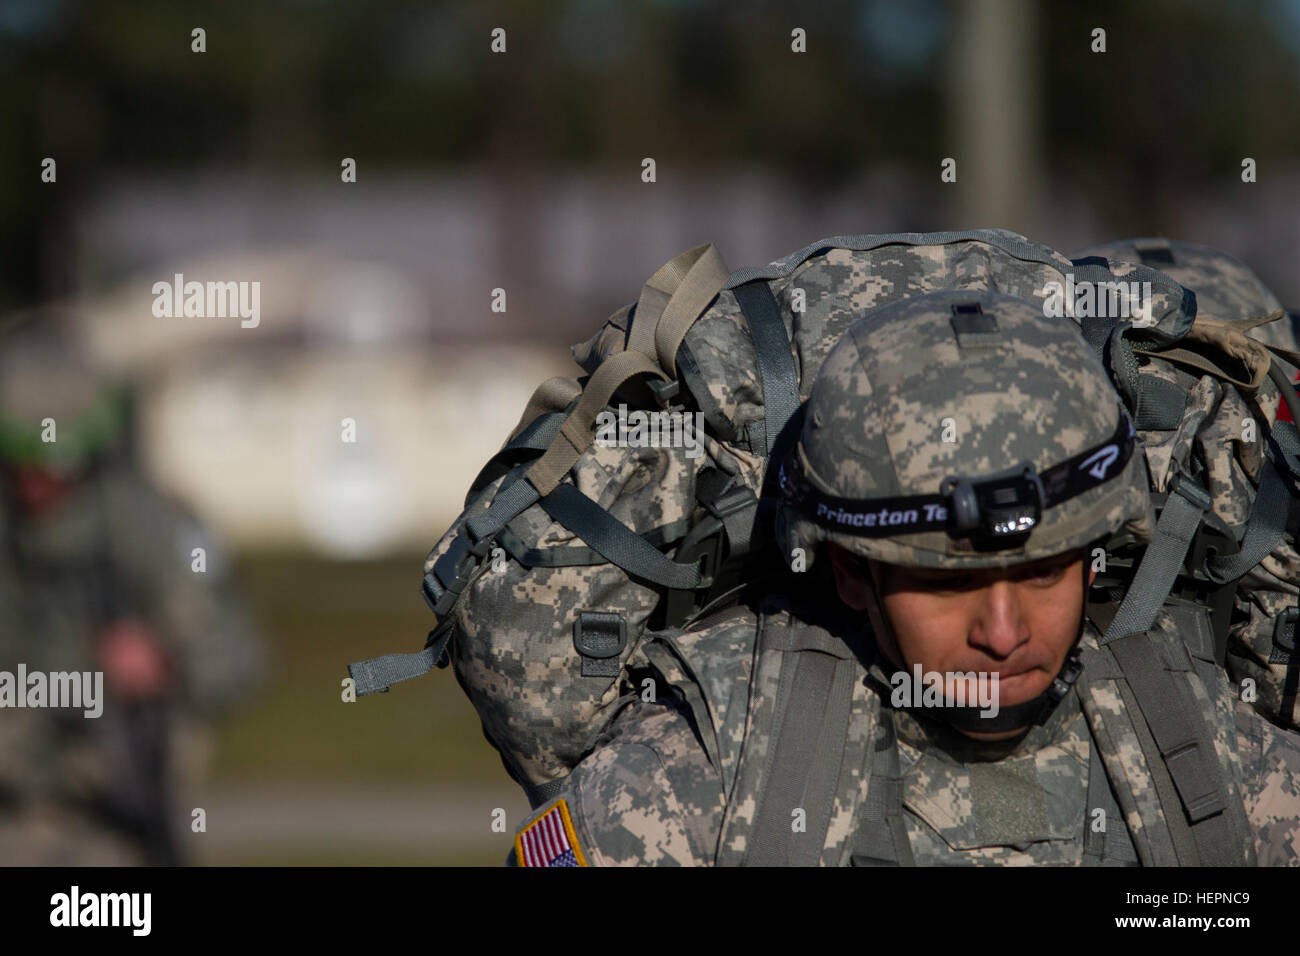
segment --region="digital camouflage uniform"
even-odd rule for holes
[[[115,392],[50,331],[29,329],[11,333],[0,347],[0,410],[4,466],[46,466],[73,482],[65,495],[47,510],[30,514],[8,490],[0,498],[0,669],[14,674],[20,661],[29,672],[95,671],[95,638],[116,622],[139,621],[161,645],[171,678],[163,697],[151,702],[124,702],[104,684],[102,717],[87,719],[79,709],[0,709],[0,862],[13,865],[122,865],[176,861],[173,840],[189,826],[189,809],[171,805],[174,782],[200,774],[207,744],[205,725],[243,695],[261,668],[261,653],[249,620],[231,586],[227,564],[217,541],[189,512],[151,486],[126,456],[122,432],[125,412]],[[39,443],[42,418],[55,419],[57,440],[43,449]],[[191,571],[194,547],[206,550],[206,572]]]
[[[870,865],[883,859],[925,865],[1172,865],[1205,862],[1163,817],[1164,794],[1149,763],[1146,722],[1136,715],[1126,655],[1136,642],[1150,649],[1177,680],[1181,702],[1201,716],[1199,751],[1218,768],[1223,810],[1214,816],[1240,838],[1226,853],[1235,863],[1300,865],[1300,737],[1275,728],[1238,699],[1236,690],[1185,636],[1186,624],[1161,608],[1148,629],[1113,640],[1092,619],[1080,622],[1081,675],[1056,680],[1066,690],[1041,723],[1012,741],[977,743],[930,713],[891,707],[888,676],[896,668],[880,657],[866,622],[823,591],[820,601],[774,594],[752,606],[732,608],[686,629],[652,634],[640,650],[658,682],[651,701],[629,687],[616,716],[558,793],[524,820],[508,863],[517,863],[526,839],[570,841],[573,859],[586,864],[734,865],[772,862],[758,818],[775,805],[777,821],[805,813],[808,830],[792,832],[777,859],[809,865]],[[1026,461],[1052,492],[1032,527],[989,545],[976,540],[997,522],[958,535],[934,529],[863,537],[790,506],[778,514],[778,539],[812,557],[826,540],[888,564],[942,568],[1006,567],[1088,546],[1122,527],[1146,541],[1152,528],[1143,455],[1113,453],[1127,420],[1098,361],[1067,321],[1047,322],[1039,309],[1002,295],[953,293],[918,297],[863,318],[828,355],[813,388],[800,441],[782,469],[783,484],[793,461],[821,499],[845,506],[936,492],[947,475],[982,477]],[[834,692],[808,727],[806,777],[783,778],[770,767],[783,763],[784,732],[801,709],[781,657],[831,661]],[[902,855],[879,853],[882,818],[906,834]],[[1063,497],[1056,478],[1092,467],[1101,477]],[[956,420],[956,442],[940,439],[944,419]],[[887,810],[890,774],[897,781],[898,809]]]
[[[1092,740],[1076,695],[1067,696],[1051,717],[1009,748],[1006,744],[975,742],[937,721],[890,709],[887,698],[863,686],[863,696],[875,695],[880,712],[894,719],[904,774],[906,825],[911,851],[918,865],[1081,865],[1091,819],[1086,798]],[[534,811],[521,826],[523,830],[564,800],[575,828],[577,841],[590,865],[715,865],[726,804],[721,774],[713,768],[686,712],[671,702],[648,703],[637,700],[617,715],[592,754],[573,771],[561,796]],[[1222,698],[1236,719],[1235,755],[1241,766],[1242,791],[1259,865],[1300,865],[1300,741],[1265,721],[1225,685]],[[738,607],[700,630],[710,644],[753,645],[756,616]],[[1106,834],[1104,862],[1108,865],[1139,865],[1123,819],[1112,818]],[[855,833],[851,817],[830,851],[838,857],[853,848]],[[991,825],[985,824],[980,799],[992,802],[998,818]],[[878,679],[888,680],[878,661],[872,666]],[[858,773],[856,783],[865,791],[865,778]]]

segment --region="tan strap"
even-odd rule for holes
[[[1287,310],[1280,308],[1271,312],[1229,320],[1205,317],[1198,317],[1196,322],[1212,321],[1216,323],[1228,326],[1242,332],[1283,319],[1287,316]]]
[[[576,461],[591,445],[594,439],[596,417],[607,405],[620,386],[637,375],[648,374],[666,380],[666,376],[649,357],[637,351],[624,351],[611,356],[600,365],[587,383],[576,406],[566,419],[548,449],[530,467],[524,476],[542,496],[549,494],[562,480]]]
[[[1284,359],[1292,365],[1300,368],[1300,351],[1290,349],[1268,343],[1264,343],[1266,348],[1276,355]]]
[[[730,274],[715,247],[709,244],[669,301],[656,326],[654,334],[655,351],[661,368],[674,378],[677,374],[675,365],[677,351],[686,334],[695,321],[709,306],[726,284]]]
[[[661,368],[675,376],[675,352],[690,325],[724,286],[729,275],[720,255],[711,243],[706,243],[681,254],[662,266],[645,284],[638,300],[629,337],[628,349],[658,359]],[[661,336],[659,330],[666,318],[670,323]]]
[[[712,244],[704,244],[681,254],[660,268],[644,285],[632,322],[627,351],[612,353],[595,369],[575,407],[544,454],[531,465],[525,476],[543,497],[551,492],[593,442],[596,418],[623,384],[637,375],[650,374],[667,382],[675,373],[675,353],[688,328],[726,283],[729,274],[722,259]],[[545,381],[534,394],[515,433],[548,408],[564,409],[577,393],[574,380],[559,378]]]
[[[543,381],[533,392],[518,423],[507,439],[505,445],[511,441],[530,424],[543,414],[549,412],[563,411],[582,390],[576,379],[559,376]]]
[[[1174,348],[1156,350],[1134,349],[1134,353],[1157,357],[1202,371],[1234,385],[1247,395],[1253,395],[1260,389],[1267,378],[1271,360],[1269,350],[1264,344],[1249,338],[1232,323],[1205,318],[1197,318],[1192,327]],[[1240,363],[1241,369],[1230,369],[1221,356],[1226,356]],[[1237,377],[1242,368],[1247,374],[1247,378]],[[1197,345],[1206,347],[1198,350]]]

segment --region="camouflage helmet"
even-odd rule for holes
[[[1050,317],[1031,302],[994,292],[946,291],[914,297],[880,308],[854,323],[827,356],[812,387],[800,436],[778,467],[782,497],[776,532],[788,556],[801,547],[808,563],[823,541],[835,542],[854,554],[901,566],[959,569],[1007,567],[1074,550],[1124,529],[1140,542],[1150,541],[1153,519],[1144,459],[1122,402],[1096,357],[1071,319]]]
[[[118,440],[127,425],[126,393],[95,366],[52,320],[27,319],[0,327],[0,466],[29,466],[67,473],[84,469]]]
[[[1092,246],[1075,254],[1075,259],[1092,256],[1147,265],[1160,271],[1196,294],[1198,315],[1228,321],[1280,313],[1284,307],[1249,266],[1225,252],[1195,243],[1159,238],[1135,238],[1115,241]],[[1289,317],[1284,317],[1251,329],[1246,333],[1260,342],[1294,350],[1299,347]]]

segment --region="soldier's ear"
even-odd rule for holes
[[[859,611],[865,610],[869,607],[870,582],[864,574],[857,562],[840,547],[832,542],[827,544],[839,598],[851,609]]]

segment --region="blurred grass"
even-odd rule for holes
[[[343,703],[341,693],[348,663],[392,652],[418,652],[434,619],[418,593],[423,554],[363,562],[330,561],[304,554],[255,554],[242,556],[237,571],[246,601],[268,644],[270,673],[263,687],[220,728],[211,769],[212,782],[261,781],[326,782],[330,781],[496,783],[513,788],[496,754],[483,737],[479,719],[448,668],[393,687],[389,692]]]

